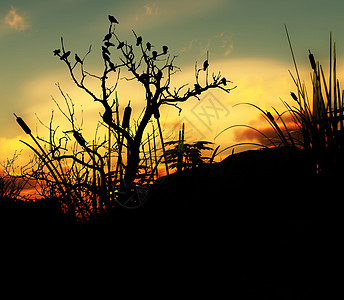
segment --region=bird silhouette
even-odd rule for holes
[[[105,112],[102,117],[104,122],[107,124],[111,124],[112,122],[112,112],[110,108],[107,108],[105,111]]]
[[[110,62],[110,58],[107,53],[103,52],[102,53],[103,59],[108,62]]]
[[[124,42],[120,42],[118,46],[117,45],[117,49],[121,49],[124,45]]]
[[[163,46],[162,49],[163,49],[163,53],[166,54],[167,54],[168,48],[167,46]]]
[[[113,47],[116,45],[108,41],[105,41],[104,44],[106,47],[114,46]]]
[[[103,40],[104,41],[109,41],[111,39],[112,35],[112,33],[110,32],[107,34],[106,34]]]
[[[111,23],[114,23],[119,24],[119,23],[114,16],[110,15],[108,15],[108,18]]]
[[[157,57],[157,51],[153,51],[152,53],[153,59],[156,59]]]
[[[151,43],[149,42],[147,42],[146,45],[148,51],[151,51]]]
[[[83,64],[83,62],[77,54],[75,54],[75,59],[77,63]]]
[[[205,60],[203,64],[203,71],[206,71],[209,65],[208,60]]]
[[[224,76],[221,80],[221,83],[226,86],[227,85],[227,81],[225,77]]]
[[[110,60],[109,62],[110,70],[114,70],[112,71],[116,72],[116,67]]]
[[[53,51],[54,56],[56,56],[60,54],[61,50],[59,49],[57,49]]]
[[[201,88],[199,84],[194,84],[194,87],[196,94],[200,94],[201,92]]]
[[[60,58],[60,60],[64,60],[68,58],[68,56],[72,53],[69,51],[65,52]]]
[[[142,42],[142,37],[141,36],[137,37],[136,47],[137,46],[139,46]]]
[[[102,46],[102,52],[106,54],[110,55],[110,53],[108,49],[106,47]]]

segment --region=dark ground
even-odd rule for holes
[[[146,288],[159,286],[166,294],[194,298],[202,296],[213,299],[332,299],[343,282],[337,271],[342,269],[341,257],[342,217],[340,188],[343,180],[336,176],[315,176],[310,173],[311,158],[306,152],[281,149],[270,149],[243,152],[229,157],[222,162],[162,178],[153,186],[149,198],[143,207],[137,210],[117,210],[100,220],[80,227],[52,210],[35,206],[3,204],[0,208],[0,221],[3,246],[18,252],[18,257],[29,254],[35,258],[38,250],[48,262],[70,260],[79,265],[85,265],[86,272],[99,265],[101,270],[121,270],[128,282],[139,280]],[[10,243],[9,238],[16,241]]]

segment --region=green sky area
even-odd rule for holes
[[[68,80],[68,75],[62,63],[52,55],[52,51],[60,46],[60,36],[64,37],[67,47],[83,55],[91,43],[94,49],[89,62],[95,66],[100,62],[100,46],[109,24],[107,15],[112,14],[119,20],[118,33],[123,39],[135,41],[131,29],[156,46],[168,45],[171,54],[179,55],[177,63],[181,68],[191,68],[197,59],[200,63],[204,60],[206,51],[209,51],[210,63],[218,61],[272,60],[293,68],[283,24],[287,24],[300,66],[307,63],[307,52],[310,48],[317,58],[327,64],[329,44],[329,32],[332,31],[337,44],[339,60],[339,77],[342,73],[344,61],[340,59],[344,49],[344,39],[342,33],[344,26],[343,10],[344,2],[340,0],[217,0],[210,1],[200,0],[149,1],[135,0],[56,0],[52,1],[26,0],[1,0],[0,5],[0,138],[9,139],[22,134],[16,124],[12,112],[31,118],[24,114],[35,100],[36,92],[27,88],[32,82],[45,78],[51,78],[51,82],[41,82],[48,85],[44,90],[46,101],[50,101],[52,95],[57,95],[55,83],[61,80],[61,74]],[[239,76],[254,72],[259,74],[260,70],[251,70],[249,64],[244,64]],[[236,77],[232,70],[221,69],[222,73],[229,73]],[[269,71],[271,67],[267,66],[260,71],[265,74]],[[280,91],[285,94],[290,91]]]

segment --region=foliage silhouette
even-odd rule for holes
[[[20,175],[20,171],[18,165],[17,167],[16,162],[20,154],[21,153],[15,152],[12,158],[8,159],[0,164],[2,168],[0,171],[0,201],[16,200],[23,199],[23,200],[27,199],[27,196],[23,194],[24,189],[31,185],[30,184],[29,179],[24,176]]]
[[[202,157],[202,151],[207,150],[212,150],[214,149],[206,145],[211,145],[214,143],[207,141],[199,141],[192,143],[185,143],[184,136],[184,122],[182,128],[182,129],[179,133],[179,141],[170,141],[165,143],[165,145],[171,148],[166,151],[166,158],[171,168],[176,168],[178,173],[188,169],[195,168],[207,162],[212,162],[212,157]]]
[[[289,71],[297,89],[297,93],[291,92],[290,95],[296,105],[291,105],[287,102],[282,100],[286,110],[280,113],[273,107],[276,118],[271,113],[252,103],[240,103],[235,105],[248,105],[253,107],[260,111],[267,122],[276,134],[276,137],[269,137],[261,131],[248,125],[235,125],[227,127],[216,136],[218,136],[229,129],[242,126],[254,130],[263,136],[267,143],[259,146],[267,147],[267,146],[292,148],[296,147],[309,151],[314,159],[313,172],[330,175],[338,174],[344,163],[343,157],[344,143],[344,92],[340,90],[340,85],[337,76],[336,43],[332,44],[332,34],[330,34],[330,51],[329,66],[330,71],[327,82],[322,67],[320,63],[316,61],[314,56],[309,49],[308,57],[312,71],[312,99],[309,99],[305,84],[300,77],[287,27],[285,26],[286,32],[295,69],[296,76]],[[287,123],[285,115],[289,116],[292,121]],[[220,151],[220,153],[228,149],[227,148]],[[245,143],[241,143],[234,146],[242,145]]]
[[[102,75],[94,74],[87,70],[87,59],[93,50],[91,46],[83,57],[67,49],[61,37],[61,47],[52,51],[66,66],[70,76],[76,86],[82,90],[94,101],[101,104],[103,111],[93,142],[86,141],[81,125],[76,122],[73,100],[58,87],[67,107],[67,112],[55,101],[60,111],[68,119],[71,129],[63,131],[63,137],[57,137],[58,127],[53,128],[53,113],[49,126],[44,125],[49,131],[49,139],[34,137],[22,119],[17,117],[18,123],[34,141],[39,150],[23,141],[39,157],[25,171],[27,176],[37,179],[45,189],[51,189],[59,194],[66,210],[88,218],[104,210],[109,210],[116,205],[130,207],[129,203],[141,205],[145,192],[137,186],[138,180],[145,181],[147,185],[153,180],[161,158],[157,159],[156,144],[152,149],[150,142],[160,137],[161,150],[165,159],[166,173],[169,173],[164,144],[163,133],[160,123],[160,106],[169,105],[180,109],[178,103],[194,98],[200,99],[201,94],[209,89],[220,89],[227,93],[234,89],[227,86],[231,82],[219,73],[209,76],[209,64],[208,57],[201,68],[195,67],[195,82],[192,89],[186,84],[172,88],[170,78],[181,69],[175,65],[176,56],[169,55],[169,47],[164,45],[159,49],[133,32],[135,42],[131,44],[118,36],[115,26],[120,23],[115,17],[108,15],[110,24],[104,37],[101,52],[103,63]],[[124,111],[122,124],[120,120],[119,102],[116,90],[121,78],[130,81],[134,80],[144,87],[145,100],[140,117],[130,126],[131,113],[130,100]],[[149,123],[156,124],[158,133],[144,138],[144,133]],[[99,128],[107,130],[107,137],[101,142],[96,134]],[[95,80],[101,89],[100,94],[90,88],[89,80]],[[155,158],[155,166],[147,161],[151,160],[153,150]],[[150,149],[147,156],[145,148],[148,144]],[[142,180],[142,169],[147,179]],[[126,160],[123,154],[122,150],[126,150]],[[114,168],[114,157],[117,161]],[[50,176],[46,176],[46,168]],[[69,145],[74,139],[74,145]]]

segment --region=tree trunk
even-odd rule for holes
[[[130,145],[128,145],[128,152],[127,165],[125,171],[124,182],[126,187],[128,187],[134,180],[135,179],[138,172],[138,169],[140,161],[140,147],[144,131],[152,115],[152,111],[148,106],[143,117],[138,127],[133,143]]]

